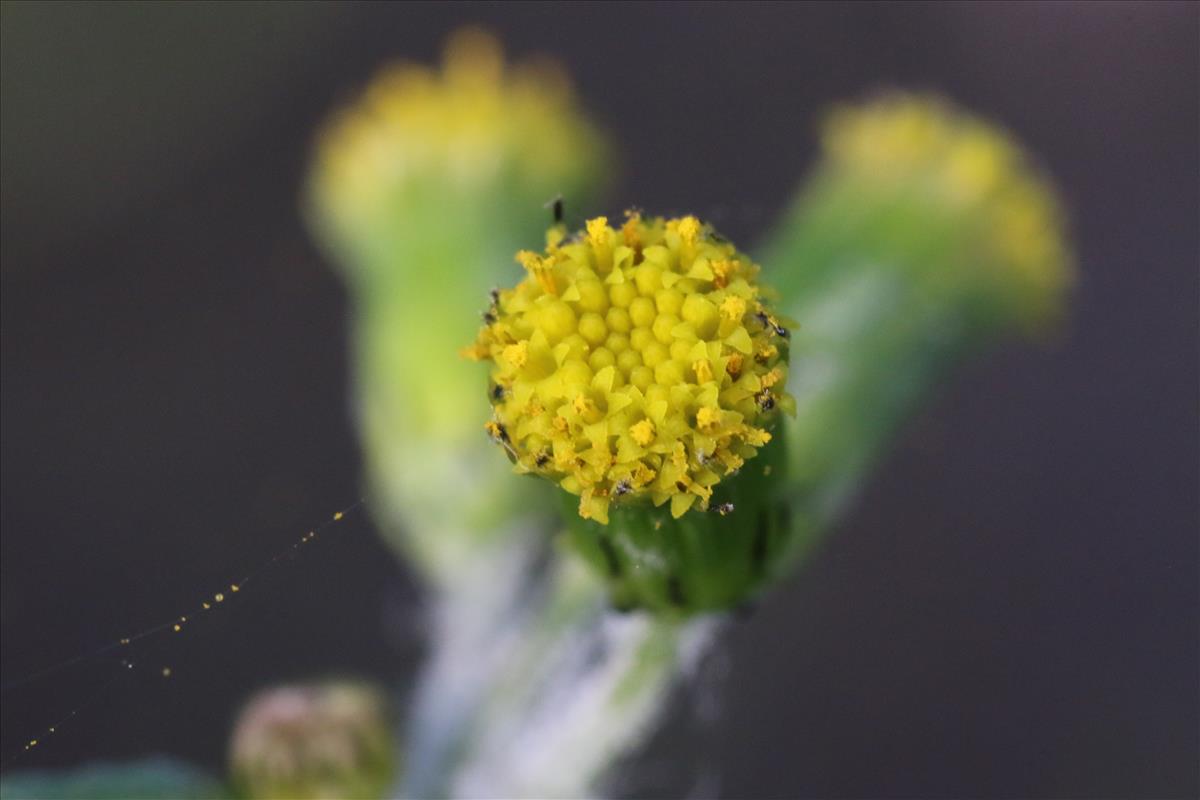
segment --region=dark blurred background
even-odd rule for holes
[[[621,789],[680,793],[696,782],[727,797],[1184,797],[1198,793],[1198,408],[1198,7],[1194,4],[741,5],[23,4],[2,5],[2,616],[4,681],[174,615],[291,542],[311,524],[357,496],[359,466],[346,395],[346,297],[302,227],[297,200],[315,126],[389,58],[434,59],[447,32],[479,21],[499,33],[515,55],[546,51],[566,62],[587,105],[618,142],[623,163],[609,208],[693,209],[747,244],[763,233],[813,160],[820,111],[883,86],[934,89],[1010,127],[1058,181],[1071,212],[1082,274],[1067,330],[1048,347],[1014,344],[969,367],[910,428],[841,529],[795,577],[731,632],[720,686],[696,689]],[[250,690],[281,680],[354,673],[399,683],[411,677],[421,654],[418,594],[361,515],[239,596],[238,606],[162,643],[133,650],[138,668],[97,692],[119,670],[110,658],[5,693],[3,752],[82,702],[95,698],[56,738],[8,769],[168,751],[219,768],[233,713]]]

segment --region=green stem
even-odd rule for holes
[[[613,763],[639,745],[651,731],[684,664],[704,652],[715,631],[716,620],[708,617],[681,625],[643,613],[623,614],[611,611],[605,587],[576,559],[557,559],[532,591],[496,594],[496,587],[522,575],[530,577],[528,559],[515,570],[490,570],[490,597],[444,597],[433,659],[419,686],[416,717],[410,732],[408,768],[402,794],[407,797],[511,797],[530,796],[583,797],[593,793]]]

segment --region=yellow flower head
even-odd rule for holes
[[[311,188],[319,212],[343,226],[395,210],[388,202],[403,202],[414,190],[427,190],[423,181],[470,195],[495,187],[524,190],[538,199],[580,185],[598,169],[597,158],[581,158],[581,153],[595,154],[601,149],[600,137],[579,111],[567,76],[557,64],[541,58],[507,67],[499,41],[479,29],[460,29],[448,39],[440,70],[406,62],[387,67],[370,83],[360,99],[335,117],[322,133],[318,143]]]
[[[668,502],[675,518],[694,508],[707,509],[714,486],[734,472],[771,439],[770,429],[780,409],[793,410],[793,399],[785,392],[789,330],[768,308],[755,263],[694,217],[644,219],[632,212],[618,231],[603,216],[587,221],[586,230],[568,239],[562,229],[550,230],[546,252],[517,254],[528,275],[514,288],[496,292],[483,329],[466,355],[491,362],[493,417],[487,428],[521,471],[543,475],[580,497],[579,515],[607,524],[609,504],[648,500],[659,506]]]
[[[863,105],[842,107],[829,116],[823,132],[823,146],[834,167],[866,178],[872,186],[922,194],[948,213],[959,215],[971,226],[971,241],[978,243],[971,259],[998,266],[993,277],[998,291],[1008,297],[1029,326],[1055,315],[1074,274],[1063,230],[1062,213],[1052,189],[1006,132],[937,98],[896,93]]]

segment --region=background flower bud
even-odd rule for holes
[[[321,800],[382,798],[395,777],[397,749],[383,693],[359,684],[332,683],[321,685],[281,687],[264,691],[250,700],[239,716],[232,738],[230,755],[232,779],[240,792],[254,800]]]

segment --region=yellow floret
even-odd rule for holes
[[[606,524],[612,504],[635,502],[669,503],[673,516],[708,507],[714,487],[769,441],[776,414],[795,405],[785,391],[788,334],[767,308],[757,281],[758,266],[694,217],[667,220],[631,214],[619,232],[603,216],[587,221],[585,232],[549,247],[544,255],[523,251],[516,256],[528,274],[513,290],[500,292],[469,355],[492,362],[494,422],[488,429],[521,471],[540,474],[580,497],[579,515]]]
[[[697,413],[697,426],[700,430],[707,431],[719,425],[720,413],[717,409],[706,406],[700,409]]]
[[[513,367],[519,369],[525,366],[528,360],[528,342],[524,341],[505,347],[502,352],[504,361]]]
[[[633,425],[630,429],[630,437],[638,444],[644,447],[649,446],[654,439],[655,435],[655,429],[653,423],[645,419]]]
[[[732,321],[739,320],[744,316],[746,307],[745,302],[742,298],[732,295],[724,300],[720,307],[720,311],[723,318]]]

